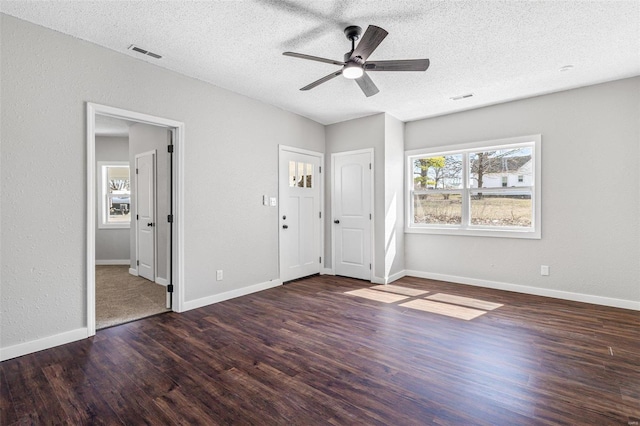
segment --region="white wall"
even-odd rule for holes
[[[640,302],[640,78],[632,78],[503,104],[445,116],[405,123],[405,149],[414,149],[540,133],[542,137],[542,240],[534,240],[415,234],[406,234],[406,269],[446,278],[464,278],[458,281],[487,280],[485,284],[504,283],[527,286],[529,290],[544,289],[571,293],[564,296],[586,295],[630,301]],[[540,276],[540,268],[542,264],[551,266],[551,276]]]
[[[399,277],[395,274],[401,274],[405,269],[404,236],[404,177],[403,173],[404,167],[404,123],[388,114],[385,114],[385,179],[384,183],[385,187],[385,229],[384,238],[385,264],[383,277],[387,280]]]
[[[185,299],[197,304],[199,299],[278,279],[278,232],[277,209],[261,206],[263,194],[278,194],[278,143],[324,152],[324,127],[308,119],[69,36],[1,14],[0,29],[2,167],[1,176],[2,231],[0,326],[0,343],[4,351],[8,347],[41,348],[48,344],[81,337],[86,324],[86,125],[85,108],[88,101],[185,122],[185,243]],[[224,269],[224,281],[215,281],[216,269]],[[63,182],[66,192],[61,198],[58,190]]]
[[[129,128],[129,146],[128,159],[132,173],[131,193],[132,201],[131,207],[132,223],[130,234],[131,269],[136,269],[136,223],[137,206],[135,202],[135,160],[136,155],[156,150],[156,220],[155,224],[156,230],[156,268],[157,274],[156,279],[160,278],[168,282],[169,235],[170,229],[167,217],[169,213],[169,203],[170,197],[169,184],[169,155],[167,148],[170,142],[170,129],[141,123],[134,123]]]
[[[95,257],[97,262],[102,263],[116,261],[120,261],[130,259],[130,244],[129,229],[121,229],[113,228],[111,229],[96,229]],[[96,167],[98,162],[103,161],[128,161],[129,157],[129,145],[128,138],[124,137],[112,137],[96,136],[96,145],[95,149],[96,161]],[[99,202],[98,197],[100,193],[98,188],[96,192],[96,224],[100,219]],[[96,168],[97,173],[101,172]]]

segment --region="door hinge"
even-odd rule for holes
[[[369,265],[369,268],[371,271],[372,267],[371,262]]]
[[[322,218],[321,213],[320,211],[319,213],[319,218],[321,219]]]
[[[174,145],[170,144],[169,146],[168,144],[168,153],[173,153],[174,151]]]
[[[319,173],[322,173],[322,168],[323,167],[319,166]]]
[[[139,170],[137,167],[135,173],[138,174]]]
[[[371,171],[372,167],[372,165],[370,162],[369,164],[369,168]]]
[[[139,216],[137,213],[136,218],[136,220],[139,220]]]
[[[319,263],[322,263],[322,257],[319,257]]]
[[[139,266],[139,260],[137,260],[136,263],[137,266]]]
[[[174,288],[173,284],[169,284],[167,287],[167,292],[169,293],[173,293],[174,289]]]
[[[372,215],[370,212],[369,217],[370,221],[372,219]]]
[[[171,214],[169,215],[168,216],[168,223],[173,223],[173,215]]]

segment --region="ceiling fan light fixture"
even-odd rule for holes
[[[345,65],[342,73],[345,78],[350,79],[356,79],[362,77],[364,73],[363,67],[355,62],[350,62]]]

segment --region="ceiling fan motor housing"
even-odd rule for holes
[[[362,28],[358,26],[349,26],[345,28],[344,32],[348,40],[353,41],[355,41],[359,39],[361,34],[362,34]]]

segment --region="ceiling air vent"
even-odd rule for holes
[[[128,49],[151,57],[157,59],[161,59],[162,57],[161,55],[148,51],[139,47],[135,45],[130,45]]]
[[[450,99],[455,101],[472,97],[475,95],[472,93],[468,93],[463,95],[452,97]]]

